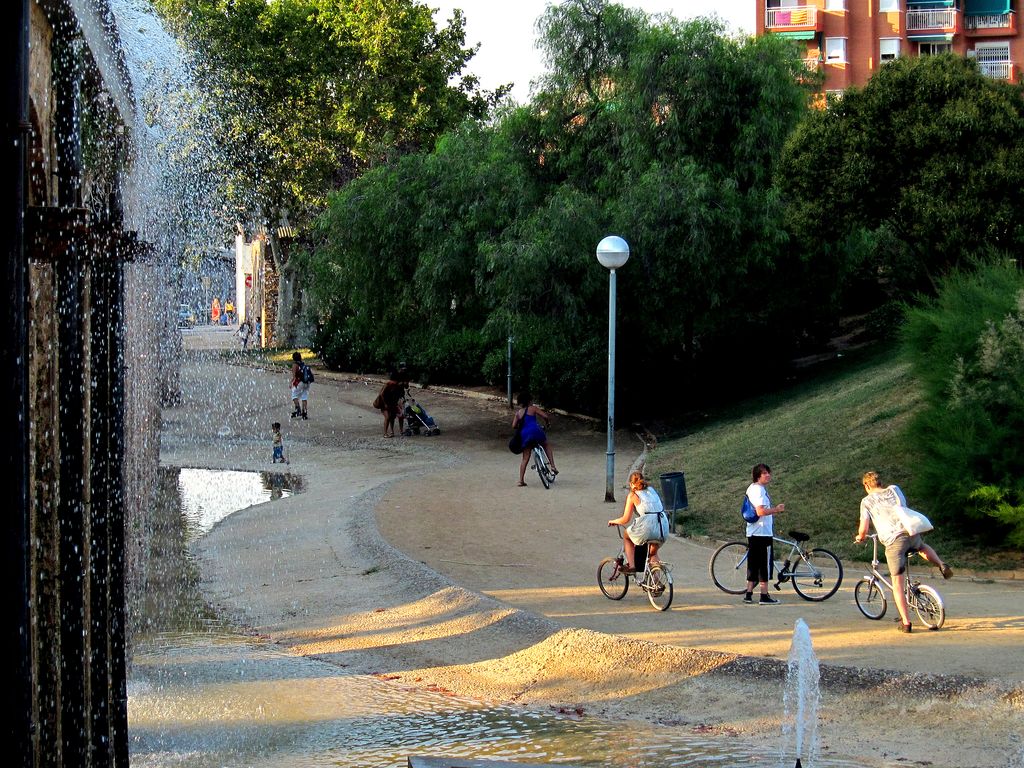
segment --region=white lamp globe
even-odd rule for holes
[[[614,270],[620,268],[628,261],[630,254],[629,247],[626,241],[622,237],[612,235],[606,237],[601,240],[597,247],[596,252],[597,259],[601,265],[608,269]]]

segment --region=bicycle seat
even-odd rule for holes
[[[803,542],[808,541],[811,537],[807,534],[800,531],[792,530],[787,533],[792,539],[798,542]]]

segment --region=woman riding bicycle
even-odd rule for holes
[[[552,471],[557,475],[558,471],[554,464],[552,448],[544,430],[538,422],[538,417],[544,420],[545,425],[549,425],[549,417],[547,413],[532,403],[532,397],[528,391],[519,393],[518,400],[519,409],[515,413],[512,424],[513,429],[519,429],[521,433],[522,456],[519,472],[519,486],[526,486],[525,473],[533,446],[542,446]]]
[[[661,544],[665,543],[668,533],[668,522],[660,496],[639,471],[634,471],[629,476],[630,493],[627,497],[623,513],[619,519],[608,520],[608,526],[625,525],[624,548],[627,561],[622,571],[627,573],[635,571],[635,547],[649,544],[648,558],[653,563],[658,561],[656,554]]]

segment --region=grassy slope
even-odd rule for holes
[[[775,520],[777,534],[796,528],[812,535],[812,545],[829,548],[845,560],[869,560],[870,550],[851,543],[857,528],[862,474],[871,468],[880,473],[884,481],[901,484],[912,506],[927,514],[929,510],[915,503],[912,446],[906,445],[901,433],[909,418],[921,404],[920,393],[905,364],[892,362],[895,355],[877,352],[869,356],[841,362],[829,373],[788,389],[748,401],[697,426],[684,438],[663,442],[650,458],[648,469],[651,478],[668,471],[685,471],[689,508],[682,518],[683,532],[725,541],[744,537],[739,510],[743,492],[750,481],[750,468],[762,460],[773,468],[773,481],[769,489],[773,503],[784,502],[788,509]],[[947,531],[936,530],[928,535],[929,542],[954,565],[976,568],[1020,566],[1020,555],[992,556],[962,544]]]

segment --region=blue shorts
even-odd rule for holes
[[[275,461],[279,460],[283,460],[283,446],[275,446],[273,449],[273,460]]]

